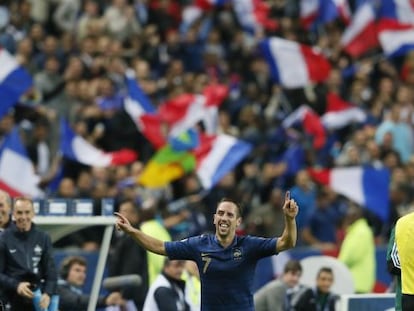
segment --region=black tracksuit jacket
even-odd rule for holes
[[[17,297],[17,287],[20,282],[26,281],[31,283],[34,287],[39,287],[50,296],[56,293],[57,288],[57,274],[54,260],[52,252],[52,245],[50,236],[46,233],[37,229],[35,224],[32,224],[31,229],[26,232],[19,232],[13,222],[0,236],[0,287],[10,302],[17,300],[21,301],[23,297]]]

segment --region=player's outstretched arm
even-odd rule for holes
[[[279,237],[277,241],[276,248],[277,252],[279,252],[292,248],[296,245],[297,237],[296,215],[298,214],[298,205],[294,200],[290,198],[290,193],[291,192],[287,191],[285,196],[285,200],[283,208],[284,215],[285,221],[285,227],[281,237]]]
[[[116,228],[123,231],[129,235],[140,245],[147,250],[154,253],[162,255],[167,255],[165,250],[164,241],[159,240],[144,233],[140,230],[133,227],[126,218],[126,217],[121,214],[117,212],[113,214],[118,217],[116,223]]]

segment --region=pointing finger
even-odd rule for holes
[[[286,191],[285,196],[285,201],[289,201],[290,199],[290,191]]]

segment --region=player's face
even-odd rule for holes
[[[240,225],[241,221],[241,217],[237,214],[237,207],[234,203],[230,202],[221,202],[218,206],[216,212],[214,216],[214,222],[216,229],[216,233],[221,237],[225,237],[229,235],[235,234],[236,228]]]
[[[325,272],[321,272],[317,278],[316,284],[319,290],[323,293],[328,293],[333,283],[333,276],[331,273]]]

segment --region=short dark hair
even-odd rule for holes
[[[288,273],[289,272],[301,272],[303,271],[302,266],[298,260],[294,260],[292,259],[287,262],[284,267],[284,274]]]
[[[135,212],[137,212],[139,214],[141,213],[141,209],[140,208],[135,200],[129,198],[125,198],[120,201],[118,207],[118,211],[119,211],[121,206],[127,204],[131,204]]]
[[[242,205],[238,202],[230,198],[224,197],[219,201],[218,205],[224,202],[227,202],[232,203],[236,206],[238,214],[238,217],[242,217],[243,213],[243,209]]]
[[[70,257],[66,257],[62,262],[60,266],[60,274],[62,278],[62,279],[66,280],[73,265],[78,264],[78,265],[86,267],[87,266],[87,262],[85,258],[80,256],[68,256]]]
[[[332,268],[328,267],[321,267],[318,272],[317,275],[318,278],[322,273],[327,273],[333,275],[333,271]]]

